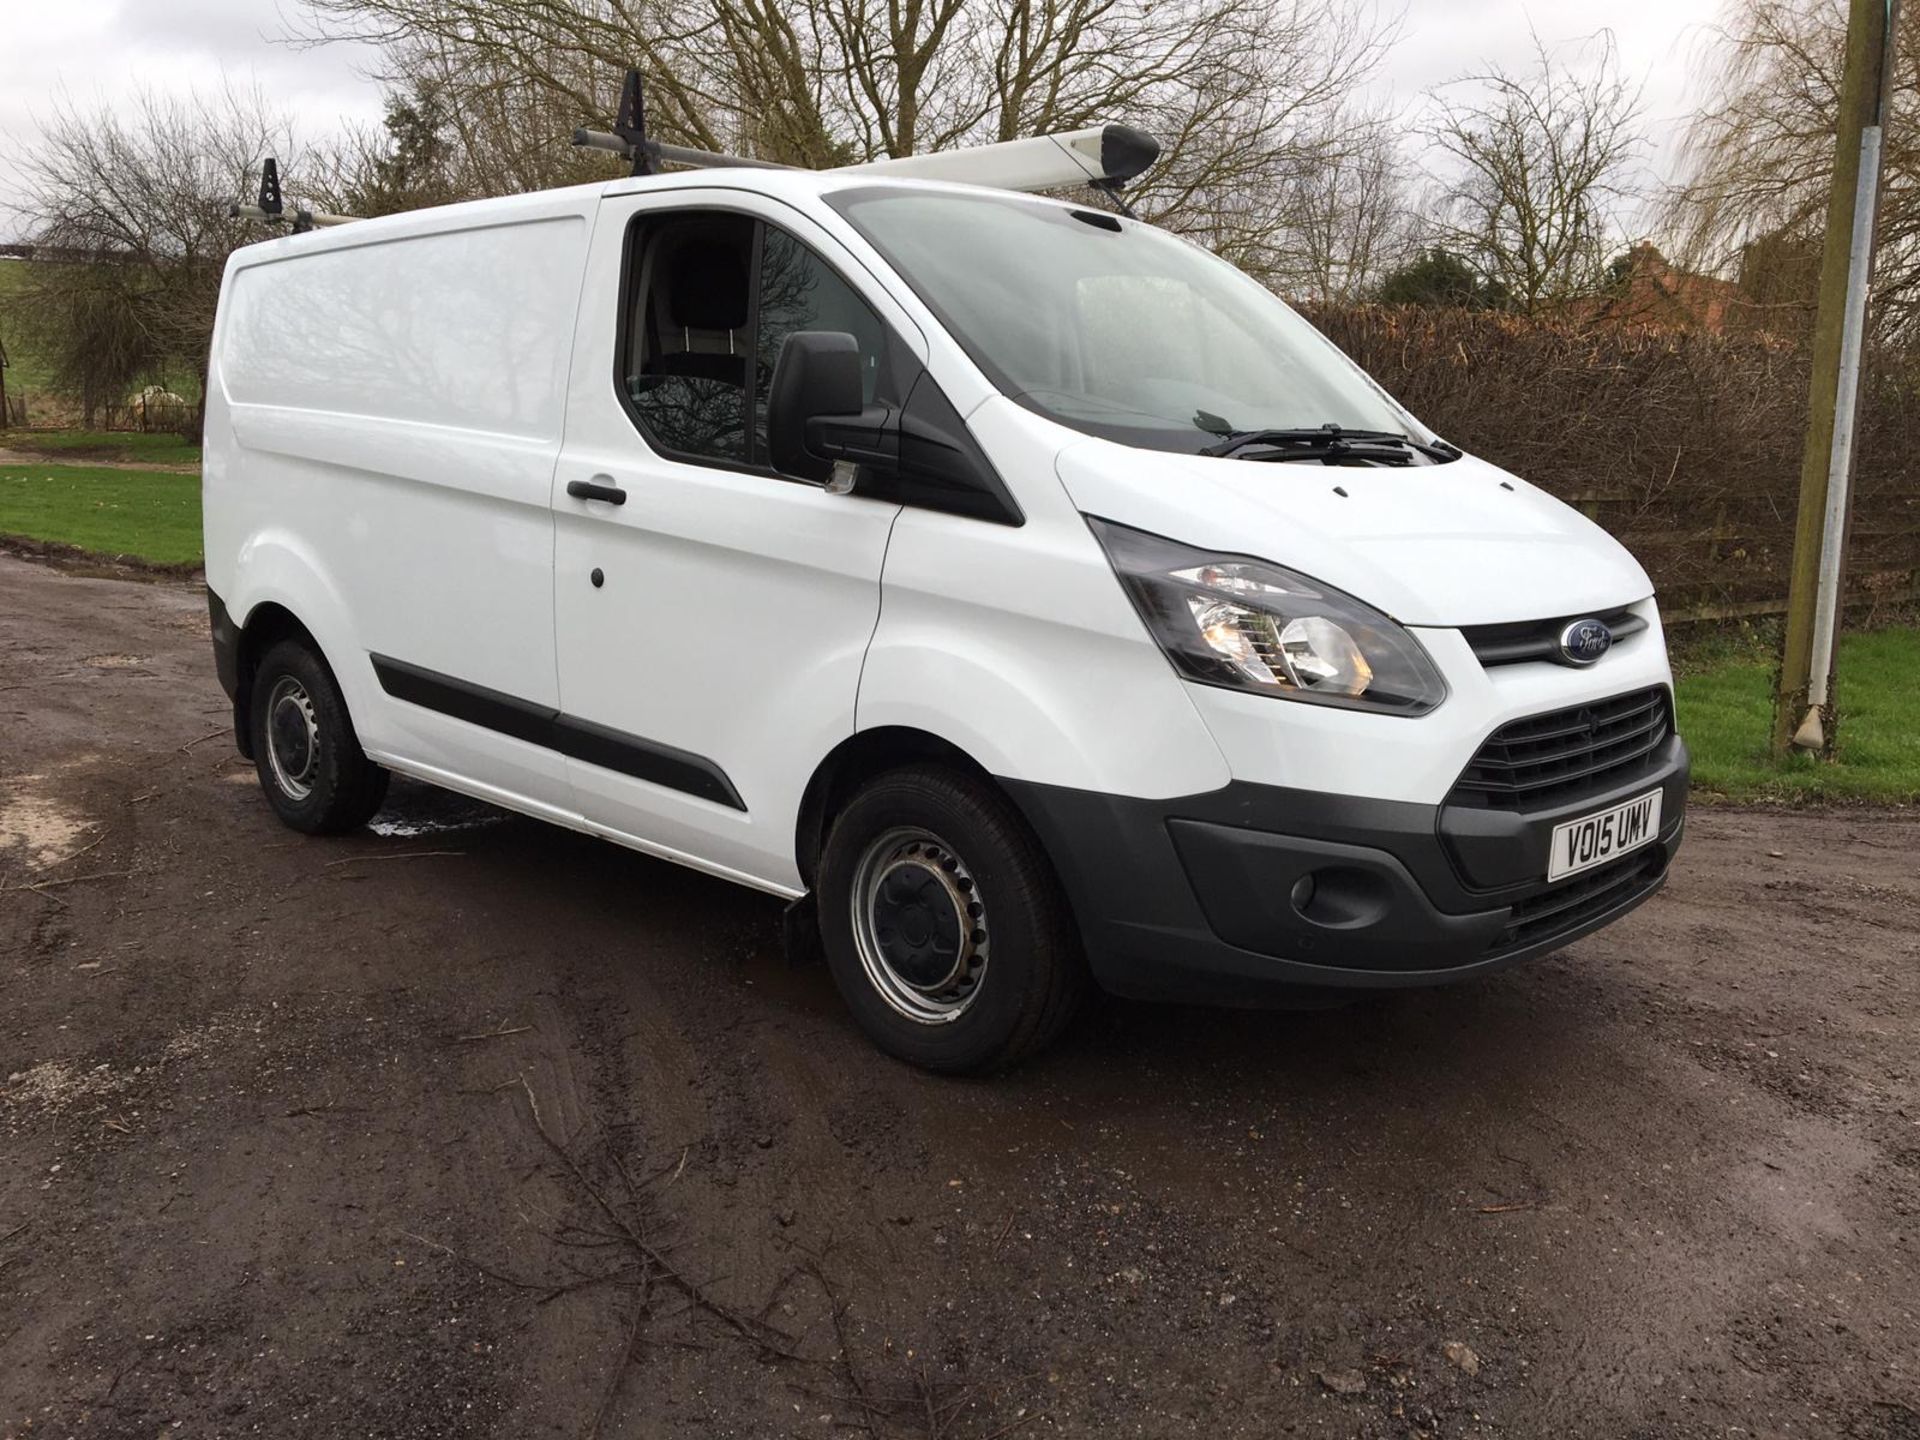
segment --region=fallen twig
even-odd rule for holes
[[[1497,1214],[1529,1210],[1537,1207],[1537,1202],[1529,1201],[1518,1201],[1485,1205],[1477,1207],[1477,1213],[1484,1214]]]
[[[983,1440],[1000,1440],[1017,1430],[1046,1417],[1050,1412],[1043,1410],[1035,1410],[988,1434]]]
[[[455,1250],[451,1247],[410,1231],[398,1230],[399,1235],[442,1252],[472,1267],[488,1277],[514,1288],[537,1292],[542,1302],[573,1290],[583,1289],[599,1283],[609,1283],[616,1276],[596,1276],[569,1283],[558,1284],[530,1281],[496,1270],[470,1256]]]
[[[179,753],[186,753],[200,744],[228,733],[228,728],[222,727],[199,737],[178,747]]]
[[[33,688],[56,681],[77,676],[85,672],[75,670],[40,677],[34,680],[13,683],[0,687],[0,692],[4,692],[27,688]]]
[[[33,1222],[29,1220],[18,1225],[4,1235],[0,1235],[0,1244],[4,1244],[28,1229]]]
[[[989,1259],[997,1259],[1002,1247],[1015,1224],[1016,1212],[1010,1209],[1009,1213],[990,1251]]]
[[[295,1118],[335,1112],[340,1109],[330,1093],[322,1104],[298,1107],[284,1112],[285,1118]]]
[[[617,1397],[638,1341],[641,1328],[648,1314],[650,1304],[644,1287],[636,1298],[623,1348],[586,1434],[586,1440],[595,1440]]]
[[[803,1268],[820,1289],[826,1301],[838,1348],[840,1367],[854,1399],[864,1412],[860,1419],[861,1427],[870,1435],[874,1433],[871,1416],[879,1409],[871,1399],[854,1361],[853,1350],[845,1330],[844,1319],[847,1308],[817,1263],[809,1260]]]
[[[518,1081],[528,1100],[530,1115],[539,1138],[565,1168],[575,1183],[629,1247],[632,1253],[652,1267],[653,1272],[708,1314],[765,1351],[785,1360],[803,1361],[807,1358],[793,1347],[793,1338],[771,1323],[746,1314],[714,1296],[705,1285],[691,1278],[673,1264],[664,1250],[641,1233],[585,1171],[578,1159],[547,1129],[532,1087],[522,1075]],[[634,1202],[640,1198],[629,1173],[613,1157]]]
[[[52,868],[67,864],[90,851],[99,845],[110,832],[104,830],[86,845],[55,862]]]
[[[507,1028],[455,1037],[454,1043],[473,1042],[501,1038],[531,1031],[534,1027],[529,1024]]]
[[[130,870],[96,872],[67,878],[29,882],[19,885],[0,887],[0,890],[17,891],[32,890],[38,892],[108,878],[126,878],[141,872]]]

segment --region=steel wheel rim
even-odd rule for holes
[[[958,1020],[977,999],[988,963],[988,928],[985,907],[972,874],[955,850],[930,831],[917,827],[895,827],[868,843],[857,864],[851,889],[852,931],[865,976],[892,1010],[921,1025],[942,1025]]]
[[[283,676],[276,682],[268,698],[265,719],[267,759],[276,784],[285,795],[296,802],[309,798],[319,766],[320,741],[311,698],[302,684],[293,676]]]

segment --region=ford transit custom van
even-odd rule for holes
[[[864,1032],[895,1056],[946,1073],[1005,1066],[1053,1038],[1087,989],[1231,1005],[1288,1004],[1480,976],[1561,946],[1628,913],[1660,887],[1681,838],[1688,773],[1653,586],[1625,549],[1573,509],[1433,434],[1273,294],[1200,247],[1105,207],[868,169],[689,171],[422,211],[248,245],[226,268],[207,390],[204,539],[217,668],[268,804],[296,831],[345,832],[373,816],[395,771],[785,898],[814,921],[835,981]]]

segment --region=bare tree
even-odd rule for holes
[[[1463,77],[1447,88],[1468,93],[1439,99],[1427,136],[1455,172],[1445,182],[1445,207],[1435,237],[1480,269],[1483,279],[1528,314],[1551,310],[1601,287],[1609,256],[1619,248],[1618,213],[1634,193],[1632,178],[1638,147],[1639,92],[1620,77],[1612,36],[1602,33],[1568,63],[1560,63],[1536,37],[1534,64],[1520,73],[1497,68]]]
[[[34,242],[60,261],[39,267],[23,302],[24,318],[52,360],[57,387],[80,398],[90,423],[100,405],[138,380],[168,367],[189,369],[204,383],[213,318],[224,261],[233,247],[251,238],[242,223],[228,218],[227,207],[245,191],[262,156],[274,152],[297,169],[302,158],[287,129],[258,94],[229,91],[213,99],[137,94],[130,103],[91,114],[62,103],[21,165],[27,193],[21,208]]]
[[[1135,193],[1133,203],[1263,273],[1278,273],[1275,240],[1307,183],[1354,148],[1353,131],[1367,122],[1347,109],[1348,96],[1380,61],[1395,31],[1360,0],[783,0],[305,0],[308,40],[356,38],[384,45],[397,78],[434,77],[450,113],[475,127],[471,152],[531,144],[525,126],[505,125],[541,100],[553,111],[544,136],[564,135],[575,123],[607,124],[624,66],[641,65],[653,129],[661,138],[815,167],[1122,120],[1153,130],[1166,146],[1162,161]]]
[[[1384,113],[1353,115],[1342,111],[1328,125],[1329,150],[1291,186],[1281,226],[1274,238],[1273,283],[1287,294],[1315,301],[1352,302],[1372,293],[1392,272],[1416,255],[1424,233],[1414,199],[1409,165],[1400,148],[1398,118]]]
[[[1793,330],[1810,317],[1832,168],[1847,20],[1844,0],[1737,0],[1718,36],[1716,55],[1701,70],[1716,77],[1713,89],[1685,136],[1686,181],[1668,197],[1667,218],[1683,242],[1682,253],[1697,267],[1737,271],[1752,295],[1760,324]],[[1904,7],[1895,39],[1894,81],[1884,133],[1886,145],[1875,284],[1876,309],[1886,332],[1911,332],[1920,317],[1920,99],[1920,5]]]
[[[456,201],[608,179],[624,173],[621,163],[602,152],[578,149],[567,143],[574,127],[584,121],[566,96],[503,69],[486,52],[464,51],[426,38],[396,46],[388,55],[386,117],[377,131],[350,131],[321,192],[329,208],[356,215],[374,215]]]

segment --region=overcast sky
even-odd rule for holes
[[[352,120],[378,120],[378,89],[366,76],[373,57],[345,46],[298,49],[275,42],[287,32],[286,9],[274,0],[5,0],[0,27],[0,237],[15,230],[5,205],[18,191],[8,160],[32,143],[37,124],[63,92],[84,106],[142,86],[160,90],[216,89],[227,79],[259,85],[313,134]],[[1405,0],[1402,36],[1378,84],[1387,101],[1411,113],[1430,88],[1489,62],[1520,66],[1530,57],[1529,23],[1550,44],[1568,44],[1611,27],[1626,75],[1645,86],[1647,163],[1662,178],[1672,169],[1676,122],[1688,112],[1719,0]]]

